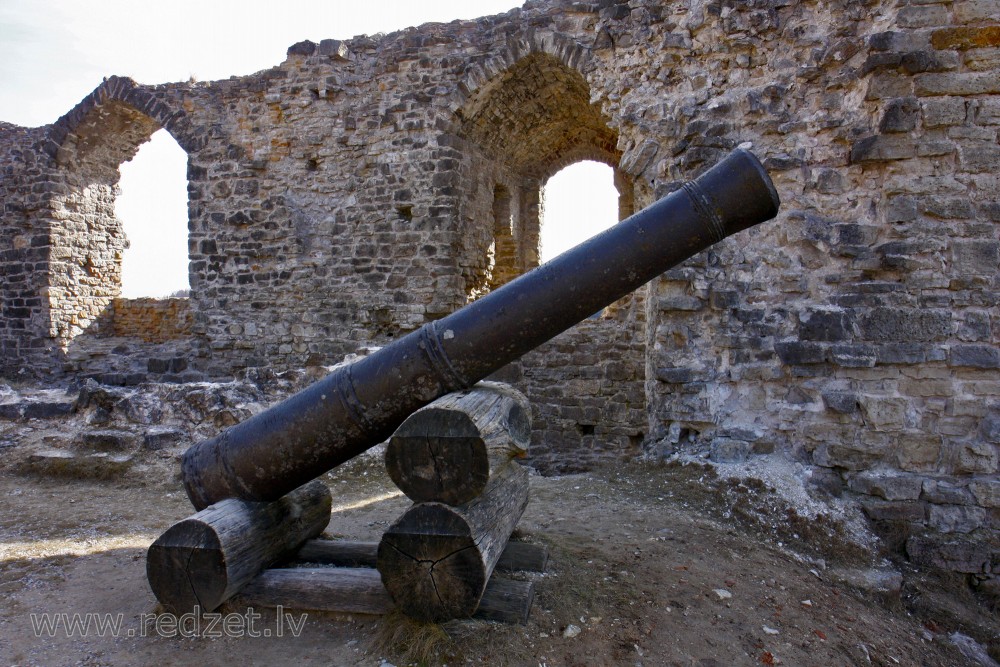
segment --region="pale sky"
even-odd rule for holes
[[[135,0],[0,0],[0,121],[31,127],[49,124],[75,106],[108,75],[124,75],[149,84],[188,80],[192,77],[206,81],[250,74],[283,62],[288,46],[303,40],[346,39],[356,35],[392,31],[433,21],[444,22],[506,12],[520,0],[371,0],[362,3],[327,0],[173,0],[167,4]],[[124,258],[123,292],[125,296],[161,296],[187,286],[186,203],[185,154],[162,130],[122,169],[121,192],[117,208],[132,246]],[[591,164],[591,169],[603,167],[596,182],[577,175],[566,188],[553,177],[546,189],[546,219],[543,228],[543,260],[615,222],[617,210],[610,168]],[[549,238],[547,231],[566,227],[578,233],[579,239]],[[578,207],[574,212],[560,214],[562,197]],[[585,228],[582,221],[596,222],[595,229]]]

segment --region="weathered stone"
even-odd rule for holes
[[[960,486],[945,480],[935,479],[928,479],[923,482],[921,499],[925,500],[930,503],[942,505],[970,505],[975,503],[976,499],[967,486]]]
[[[153,427],[145,432],[143,436],[143,448],[150,450],[160,450],[174,445],[182,441],[186,436],[184,432],[178,429],[167,427]]]
[[[135,436],[132,432],[108,429],[104,430],[91,431],[82,433],[80,437],[80,442],[84,447],[104,452],[122,452],[131,450],[134,446]]]
[[[954,473],[959,475],[970,474],[993,474],[997,472],[999,459],[997,446],[989,443],[980,443],[972,442],[958,444],[954,464]]]
[[[944,311],[891,308],[874,308],[860,317],[858,323],[861,335],[864,339],[876,342],[927,342],[944,339],[951,333],[952,325],[950,313]]]
[[[926,517],[927,508],[924,503],[917,502],[892,501],[863,499],[861,505],[866,515],[874,521],[880,521],[923,522]]]
[[[908,132],[914,130],[920,117],[920,106],[916,98],[902,98],[904,99],[891,100],[887,105],[879,126],[880,132]]]
[[[859,412],[860,408],[857,394],[852,392],[840,391],[826,391],[822,393],[822,398],[827,408],[835,412],[843,414],[854,414]]]
[[[855,492],[879,497],[886,500],[896,501],[905,500],[916,500],[920,497],[923,484],[922,478],[914,475],[903,475],[887,472],[864,471],[850,477],[848,481],[848,487]]]
[[[710,460],[720,463],[740,463],[746,461],[752,449],[752,444],[744,440],[740,440],[726,437],[716,437],[710,443],[710,451],[709,456]]]
[[[902,398],[873,395],[860,395],[859,402],[862,411],[869,426],[877,431],[894,430],[902,429],[907,421],[907,415],[910,404],[906,399]]]
[[[995,94],[1000,93],[1000,73],[994,72],[974,73],[929,73],[916,75],[914,78],[916,95],[921,96],[948,95],[961,96]]]
[[[934,48],[942,50],[949,49],[955,49],[964,50],[973,48],[992,47],[1000,47],[1000,25],[951,27],[934,30],[931,34],[931,43]],[[998,18],[995,13],[993,19]]]
[[[983,507],[992,508],[1000,508],[1000,480],[977,480],[969,483],[969,489],[974,496],[977,503]]]
[[[801,340],[816,341],[843,341],[853,337],[853,328],[852,319],[848,311],[840,310],[813,309],[803,312],[800,316],[799,336]]]
[[[783,363],[789,365],[815,364],[824,362],[826,358],[826,347],[817,343],[790,341],[792,342],[779,342],[774,345],[775,351]]]
[[[49,449],[30,454],[24,463],[26,471],[45,475],[56,476],[106,479],[120,476],[128,470],[133,462],[130,454],[111,454],[106,452],[85,454],[76,454],[62,449]]]
[[[969,533],[986,525],[988,518],[987,512],[983,508],[960,505],[929,505],[928,526],[942,533]]]
[[[943,97],[939,98],[929,98],[921,101],[924,123],[928,128],[956,126],[964,123],[967,115],[966,100],[960,97]]]
[[[911,537],[906,542],[907,556],[914,562],[920,565],[956,572],[975,574],[989,572],[991,560],[990,548],[987,544],[960,537],[919,535]]]
[[[955,345],[950,348],[949,359],[949,366],[966,367],[990,369],[1000,368],[1000,348],[983,345]]]

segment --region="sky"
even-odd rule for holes
[[[330,0],[173,0],[167,4],[135,0],[0,0],[0,121],[31,127],[49,124],[74,107],[108,75],[124,75],[149,84],[189,80],[210,81],[253,73],[282,63],[289,46],[302,40],[345,39],[358,35],[392,31],[433,21],[445,22],[506,12],[521,3],[517,0],[370,0],[361,3]],[[124,257],[123,296],[163,296],[187,286],[186,155],[162,130],[122,169],[121,191],[116,209],[132,246]],[[546,216],[543,226],[543,260],[573,245],[617,220],[610,168],[592,164],[575,167],[591,174],[567,179],[562,171],[546,186]],[[580,238],[547,232],[566,227]],[[577,207],[572,212],[562,213],[562,200]],[[581,225],[582,219],[597,222],[593,229]]]

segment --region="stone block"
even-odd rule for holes
[[[892,501],[914,501],[920,498],[923,485],[923,478],[915,475],[908,475],[889,472],[864,471],[850,477],[848,481],[848,488],[856,492]]]
[[[980,143],[971,145],[961,146],[959,152],[961,167],[966,171],[973,173],[995,173],[1000,170],[1000,145]]]
[[[825,362],[826,358],[826,346],[819,343],[811,342],[788,341],[774,343],[775,351],[782,362],[787,365],[793,365],[816,364]]]
[[[181,442],[187,436],[182,430],[166,427],[155,427],[146,431],[143,436],[143,448],[150,450],[158,450],[166,448]]]
[[[852,145],[850,155],[850,162],[854,164],[874,162],[892,161],[913,158],[918,155],[918,145],[908,137],[888,135],[877,135],[858,140]]]
[[[886,106],[878,130],[883,133],[909,132],[915,129],[919,120],[921,108],[917,99],[912,97],[890,100]]]
[[[813,453],[813,461],[816,465],[829,468],[842,468],[848,470],[863,470],[871,468],[883,461],[887,452],[883,449],[867,447],[859,443],[846,443],[826,442],[820,444]]]
[[[672,368],[662,367],[656,369],[656,376],[659,381],[672,384],[681,384],[691,382],[694,378],[694,371],[689,368]]]
[[[946,480],[927,479],[923,483],[921,499],[933,504],[946,505],[971,505],[976,504],[976,499],[968,487]]]
[[[957,443],[955,454],[953,468],[954,473],[959,475],[972,474],[995,474],[998,469],[998,458],[997,446],[990,443],[977,442]]]
[[[831,390],[822,392],[822,398],[825,405],[829,410],[842,414],[857,414],[860,410],[857,393],[846,391],[835,391]]]
[[[957,73],[929,73],[914,75],[915,94],[919,96],[953,95],[958,96],[987,95],[1000,93],[1000,72],[992,71],[985,72]]]
[[[988,415],[983,418],[980,424],[980,432],[984,440],[989,443],[1000,444],[1000,414],[993,413]]]
[[[85,432],[80,435],[80,444],[87,448],[104,452],[123,452],[128,451],[133,448],[136,438],[133,433],[126,431],[110,429]]]
[[[900,8],[897,18],[897,25],[902,28],[926,28],[949,24],[950,20],[948,8],[939,4],[931,4],[929,5],[910,5]]]
[[[117,477],[125,473],[132,464],[132,456],[128,454],[114,454],[103,452],[99,453],[79,454],[59,449],[47,449],[30,454],[24,463],[25,471],[50,476],[106,479]]]
[[[951,346],[948,361],[950,367],[965,367],[985,369],[995,369],[1000,368],[1000,348],[989,345],[964,344]]]
[[[925,521],[927,509],[924,503],[916,502],[863,499],[861,505],[864,512],[872,521],[910,522],[919,523]]]
[[[966,120],[967,112],[966,99],[958,97],[925,98],[921,103],[923,111],[923,119],[925,128],[946,127],[962,125]]]
[[[905,429],[898,439],[897,445],[894,453],[897,467],[902,471],[913,472],[932,472],[938,470],[943,451],[942,437],[937,434],[914,429]]]
[[[969,489],[974,497],[977,504],[983,507],[990,508],[1000,508],[1000,480],[993,479],[989,480],[977,480],[969,483]]]
[[[712,440],[710,444],[710,460],[719,463],[740,463],[746,461],[752,450],[753,445],[749,441],[723,437],[717,437]]]
[[[844,341],[853,337],[853,321],[850,313],[844,310],[816,309],[808,309],[800,313],[799,338],[806,341]]]
[[[861,336],[866,340],[882,343],[899,342],[909,343],[916,342],[928,342],[946,339],[952,332],[952,314],[947,310],[917,309],[879,307],[871,310],[859,318],[858,325]]]
[[[949,26],[932,31],[930,39],[933,47],[939,50],[966,50],[976,48],[1000,47],[1000,25],[986,25],[984,26]],[[1000,17],[996,12],[998,8],[994,6],[994,21]]]
[[[988,521],[988,514],[986,510],[980,507],[957,505],[929,505],[928,526],[942,533],[969,533],[987,525]]]
[[[910,405],[909,401],[904,398],[880,396],[876,395],[861,395],[858,400],[867,425],[876,431],[900,430],[906,425],[907,415]]]
[[[906,543],[906,553],[910,560],[920,566],[931,567],[948,571],[972,574],[989,573],[992,556],[990,547],[987,543],[966,538],[942,535],[916,535],[909,538]]]
[[[998,18],[998,5],[996,0],[963,0],[954,4],[952,11],[955,22],[961,24],[981,22],[996,22]]]
[[[877,358],[874,346],[862,345],[840,344],[831,346],[830,351],[830,358],[831,362],[839,366],[847,368],[873,368],[876,364]]]

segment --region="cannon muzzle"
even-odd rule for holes
[[[740,148],[693,181],[604,232],[444,318],[428,324],[355,363],[338,368],[309,387],[215,437],[192,446],[183,456],[182,477],[187,493],[197,510],[228,497],[270,502],[388,438],[407,416],[440,396],[470,386],[693,255],[732,234],[776,216],[780,199],[767,173],[754,155]]]

